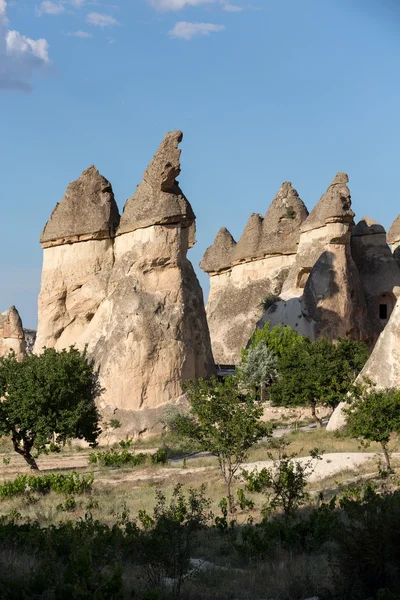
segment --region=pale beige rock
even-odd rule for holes
[[[236,265],[226,272],[215,275],[210,279],[210,291],[206,310],[211,339],[214,358],[217,364],[232,365],[240,361],[240,349],[246,346],[257,324],[264,312],[262,302],[266,297],[279,295],[284,280],[294,260],[294,255],[278,255]]]
[[[369,358],[357,379],[358,382],[372,382],[377,390],[388,388],[400,388],[400,297],[396,303],[388,323],[383,331],[380,335],[376,344]],[[346,423],[346,418],[343,409],[347,405],[341,402],[335,410],[328,424],[327,429],[332,430],[342,429]]]
[[[391,245],[392,245],[392,250],[394,251],[400,244],[400,215],[398,215],[394,221],[389,229],[387,236],[387,243]]]
[[[248,222],[242,235],[230,254],[229,255],[229,259],[233,264],[239,262],[247,262],[256,257],[260,256],[259,248],[262,237],[263,225],[263,218],[258,213],[253,213],[250,217]]]
[[[364,324],[367,311],[362,286],[358,272],[351,255],[349,241],[341,244],[329,244],[314,266],[306,284],[302,300],[303,314],[309,320],[315,322],[315,337],[325,336],[333,340],[340,338],[365,339],[367,326]]]
[[[21,318],[15,306],[11,306],[7,311],[0,313],[0,358],[8,355],[10,351],[14,351],[18,360],[22,360],[26,353],[26,343]]]
[[[350,191],[347,186],[348,176],[343,173],[338,173],[328,188],[302,225],[296,260],[284,284],[281,296],[285,301],[302,295],[308,278],[314,265],[325,250],[327,244],[340,244],[349,239],[349,230],[353,223],[354,214],[351,208],[351,198]]]
[[[175,178],[180,169],[178,143],[181,135],[169,134],[145,173],[145,184],[152,183],[152,193],[141,206],[128,199],[117,238],[95,239],[44,248],[44,254],[41,293],[39,300],[39,323],[35,351],[41,351],[44,346],[61,349],[74,344],[81,349],[86,346],[97,367],[100,381],[105,390],[100,400],[100,408],[107,413],[118,412],[124,422],[124,432],[132,436],[160,432],[163,427],[161,421],[167,407],[185,405],[182,382],[188,379],[210,376],[214,369],[202,291],[187,255],[188,247],[194,244],[195,231],[193,211],[181,192],[177,195]]]

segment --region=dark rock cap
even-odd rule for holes
[[[296,191],[290,182],[284,182],[278,192],[271,204],[264,218],[262,236],[260,242],[259,250],[263,255],[278,254],[291,254],[296,253],[300,235],[300,228],[302,224],[308,217],[308,210]]]
[[[395,219],[388,232],[387,239],[388,244],[393,244],[399,241],[400,241],[400,215],[398,215],[396,219]]]
[[[45,246],[58,245],[88,239],[100,239],[113,237],[119,222],[119,214],[110,182],[101,175],[93,165],[81,173],[79,178],[68,185],[66,192],[61,202],[56,205],[40,237],[40,242]]]
[[[354,213],[351,209],[351,197],[349,188],[347,186],[349,179],[346,173],[337,173],[337,174],[328,188],[326,193],[322,195],[319,201],[301,227],[301,232],[304,232],[322,227],[328,222],[336,221],[343,222],[353,223]]]
[[[220,271],[230,267],[232,263],[232,257],[236,244],[236,243],[229,231],[223,226],[218,232],[212,245],[207,249],[199,266],[204,271],[208,273]]]
[[[384,227],[372,219],[368,217],[363,217],[357,224],[352,231],[352,237],[358,237],[377,234],[386,234]]]
[[[257,256],[261,238],[262,236],[262,232],[263,218],[258,213],[252,213],[242,235],[239,240],[232,253],[232,262],[247,260]]]
[[[195,219],[192,207],[182,192],[176,179],[180,172],[180,156],[181,152],[178,146],[183,137],[182,131],[172,131],[165,136],[152,160],[145,171],[142,179],[133,196],[128,199],[125,205],[117,235],[158,224],[180,223],[185,227],[191,225]]]

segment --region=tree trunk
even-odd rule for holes
[[[18,439],[13,434],[12,439],[14,450],[23,457],[32,470],[39,470],[37,463],[31,455],[31,450],[34,444],[23,439],[23,448],[20,447]]]
[[[391,467],[390,458],[386,443],[382,442],[381,443],[381,444],[383,451],[384,456],[388,472],[390,473],[394,472],[393,471]]]
[[[228,505],[229,513],[232,514],[233,514],[234,510],[232,499],[231,490],[231,479],[229,475],[228,476],[227,485]]]
[[[317,427],[320,428],[324,427],[323,426],[323,424],[322,419],[317,416],[316,411],[316,403],[315,401],[311,403],[311,414],[313,418],[317,423]]]

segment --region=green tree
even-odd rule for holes
[[[88,359],[85,350],[82,354],[72,346],[69,350],[57,351],[53,349],[45,349],[41,355],[30,354],[19,363],[13,353],[0,360],[0,395],[3,399],[0,403],[0,435],[11,436],[14,450],[23,457],[32,469],[39,469],[32,455],[33,448],[39,453],[52,441],[65,444],[68,439],[75,438],[84,439],[94,446],[101,430],[98,428],[99,415],[94,401],[101,391],[92,363]]]
[[[313,417],[319,425],[323,425],[316,413],[317,405],[325,405],[333,410],[352,388],[355,380],[368,358],[368,349],[364,343],[350,340],[339,340],[335,345],[328,338],[320,338],[313,343],[307,338],[303,338],[301,343],[289,346],[278,360],[278,380],[270,387],[270,399],[274,404],[286,406],[290,405],[309,406]]]
[[[244,384],[253,389],[259,396],[261,403],[264,399],[265,389],[273,383],[278,378],[277,365],[277,359],[264,342],[263,342],[249,349],[245,360],[238,366],[237,370],[239,377],[243,379]]]
[[[186,391],[191,407],[191,414],[187,416],[183,415],[177,415],[172,427],[178,433],[196,442],[203,451],[209,452],[218,458],[220,470],[226,485],[228,503],[230,513],[234,511],[232,489],[233,481],[241,465],[246,459],[250,448],[263,437],[271,434],[271,427],[259,420],[263,412],[263,407],[250,395],[241,395],[238,378],[230,376],[220,381],[215,377],[208,380],[201,379],[197,382],[190,381],[186,386]]]
[[[394,389],[387,389],[378,391],[373,390],[357,398],[353,399],[349,408],[345,409],[347,416],[347,432],[353,437],[363,439],[364,443],[368,445],[372,441],[380,443],[385,459],[387,470],[392,473],[388,446],[392,432],[400,432],[400,390]]]
[[[242,360],[246,361],[249,350],[257,347],[261,344],[265,344],[270,351],[279,359],[294,348],[302,345],[306,338],[293,329],[289,326],[278,325],[272,328],[270,326],[270,322],[267,322],[262,329],[256,329],[251,338],[248,349],[242,349]]]

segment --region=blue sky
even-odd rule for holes
[[[400,211],[398,178],[400,127],[400,12],[394,0],[59,0],[53,2],[0,0],[0,155],[1,164],[0,311],[15,303],[27,327],[35,327],[42,255],[38,237],[55,204],[63,196],[66,185],[92,163],[111,181],[120,209],[140,181],[142,173],[166,131],[183,129],[181,186],[197,213],[198,243],[189,255],[195,267],[222,224],[238,239],[251,212],[265,213],[282,181],[291,180],[310,210],[338,170],[349,173],[354,208],[358,218],[368,215],[388,227]],[[197,270],[206,296],[208,291],[208,277]]]

